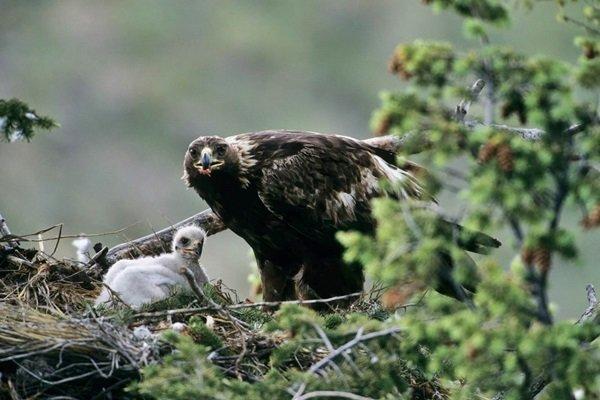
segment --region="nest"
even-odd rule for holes
[[[108,309],[95,309],[90,305],[100,290],[102,272],[98,266],[90,267],[69,259],[58,260],[42,252],[14,247],[0,251],[0,397],[13,399],[58,397],[69,398],[126,398],[125,388],[140,378],[140,370],[150,364],[160,363],[164,355],[173,351],[170,342],[163,340],[162,331],[174,329],[176,323],[181,321],[179,332],[212,349],[208,360],[226,376],[251,382],[260,381],[273,367],[273,353],[293,339],[290,332],[265,332],[261,327],[273,318],[271,313],[260,308],[258,303],[240,302],[235,293],[220,282],[190,291],[178,292],[166,299],[146,306],[137,312],[124,306]],[[278,368],[308,370],[331,352],[326,343],[315,337],[309,345],[296,349],[291,359],[280,364]],[[378,300],[381,288],[353,303],[351,310],[364,314],[373,319],[385,320],[389,316]],[[416,390],[437,390],[437,385],[409,371],[403,374]],[[331,321],[343,319],[343,314],[331,313]]]
[[[84,265],[67,259],[59,260],[53,258],[42,252],[16,248],[12,248],[0,254],[0,301],[13,304],[28,305],[36,309],[44,309],[64,315],[83,311],[89,303],[99,292],[102,284],[100,279],[101,273],[97,268],[88,268]]]
[[[25,397],[54,395],[55,396],[76,394],[84,398],[100,397],[107,392],[126,385],[133,379],[139,378],[139,369],[158,359],[160,347],[158,343],[138,338],[129,330],[96,318],[79,319],[67,318],[38,311],[26,304],[20,305],[0,304],[0,369],[8,378],[3,389],[10,393]]]

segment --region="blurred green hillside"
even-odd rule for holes
[[[41,134],[31,143],[0,144],[0,209],[14,233],[28,233],[62,221],[68,233],[110,231],[139,221],[123,235],[102,238],[107,246],[147,233],[205,209],[205,204],[179,180],[183,155],[189,142],[201,134],[224,135],[270,128],[292,128],[367,137],[369,116],[378,103],[378,91],[402,85],[385,70],[394,45],[419,38],[445,40],[463,44],[458,19],[447,14],[435,15],[417,0],[355,1],[122,1],[86,2],[71,0],[50,2],[0,1],[0,98],[21,97],[38,110],[55,118],[62,126],[50,134]],[[520,10],[512,27],[495,34],[492,39],[528,53],[541,53],[574,62],[578,52],[572,44],[574,27],[552,23],[556,12],[551,2],[532,11]],[[596,233],[582,243],[584,268],[567,266],[553,270],[551,296],[559,307],[559,316],[574,316],[586,307],[582,289],[588,282],[599,284],[600,272],[594,261],[600,236]],[[249,248],[231,233],[223,233],[209,239],[203,261],[211,275],[246,295]],[[72,256],[74,252],[67,239],[61,245],[59,255]],[[457,198],[447,197],[442,206],[456,209]]]

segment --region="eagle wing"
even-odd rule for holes
[[[247,176],[260,177],[254,179],[258,195],[266,207],[296,231],[312,239],[331,236],[332,232],[346,229],[369,230],[373,225],[370,209],[370,199],[387,194],[402,198],[422,196],[422,189],[410,173],[386,162],[361,141],[346,137],[286,131],[286,133],[266,132],[245,135],[238,138],[245,148],[251,148],[254,160]],[[380,184],[381,179],[391,180],[393,190],[384,190]]]

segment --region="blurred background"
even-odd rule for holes
[[[345,1],[128,1],[83,2],[66,0],[49,2],[0,0],[0,98],[20,97],[40,113],[54,117],[62,126],[51,133],[41,133],[30,143],[0,143],[0,210],[14,233],[27,234],[57,223],[64,223],[66,233],[99,233],[135,224],[123,233],[99,238],[108,246],[152,232],[207,208],[205,204],[179,180],[183,156],[189,142],[203,134],[227,135],[271,128],[299,129],[367,137],[370,114],[378,104],[378,92],[382,89],[397,90],[403,85],[386,71],[388,58],[396,44],[420,38],[451,41],[461,48],[474,47],[462,39],[460,19],[448,14],[434,14],[417,0]],[[539,53],[574,62],[577,52],[572,44],[575,28],[554,23],[555,8],[551,1],[531,11],[520,9],[509,29],[494,31],[493,42],[509,44],[522,52]],[[585,283],[600,284],[597,256],[600,237],[597,231],[580,240],[583,255],[577,265],[563,263],[553,270],[551,296],[560,318],[575,317],[585,308]],[[247,296],[250,248],[231,232],[225,232],[209,238],[202,261],[212,278],[218,278],[239,292],[241,298]],[[75,257],[69,240],[62,240],[57,255]],[[509,240],[498,255],[508,266],[511,253]],[[441,205],[452,210],[460,200],[447,196]],[[566,215],[572,225],[576,224],[575,215]]]

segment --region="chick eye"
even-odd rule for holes
[[[216,150],[217,155],[221,157],[221,156],[225,155],[226,149],[224,146],[218,146]]]
[[[195,157],[196,157],[197,153],[197,150],[194,148],[190,148],[189,151],[190,156]]]
[[[189,244],[190,240],[187,238],[182,238],[180,241],[181,244],[185,246]]]

